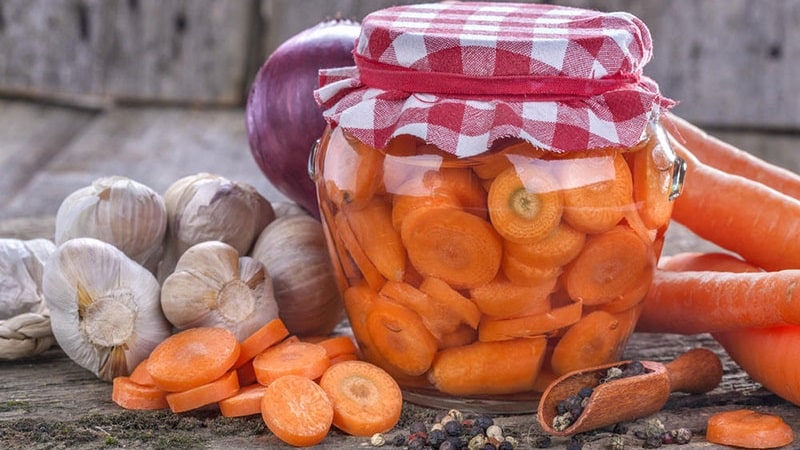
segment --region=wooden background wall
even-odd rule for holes
[[[211,106],[241,106],[255,72],[271,51],[288,37],[326,17],[341,16],[360,20],[366,13],[388,5],[412,2],[381,0],[0,0],[0,95],[40,98],[100,107],[114,102]],[[660,83],[663,93],[681,102],[676,111],[688,119],[716,128],[800,131],[800,97],[795,88],[800,72],[800,0],[559,0],[554,2],[603,10],[627,10],[645,20],[654,36],[655,55],[645,72]]]

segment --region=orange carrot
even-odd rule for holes
[[[366,324],[368,315],[372,310],[375,303],[378,299],[378,294],[364,283],[360,283],[348,288],[343,292],[343,300],[351,330],[358,344],[360,354],[367,349],[373,347],[370,339]]]
[[[466,324],[461,324],[457,329],[450,333],[441,336],[438,340],[438,347],[441,351],[443,349],[461,346],[473,343],[477,340],[478,334],[476,329]]]
[[[334,215],[334,233],[338,238],[340,243],[354,263],[355,267],[361,276],[352,272],[353,267],[344,266],[352,270],[347,275],[350,280],[357,280],[362,277],[372,288],[378,290],[386,280],[373,263],[365,252],[358,240],[348,220],[343,211],[340,211]],[[339,254],[339,259],[345,261],[344,255]]]
[[[266,388],[265,386],[258,384],[252,384],[240,388],[236,394],[218,402],[221,415],[225,417],[240,417],[258,414],[261,412],[261,404]]]
[[[559,180],[563,189],[564,208],[563,215],[565,221],[578,230],[590,233],[598,233],[608,230],[618,224],[623,217],[626,209],[632,207],[633,194],[632,176],[629,166],[620,152],[613,150],[606,152],[590,152],[584,157],[579,157],[568,159],[569,165],[565,165]]]
[[[582,318],[568,329],[559,340],[555,347],[550,361],[553,371],[559,376],[571,371],[611,362],[619,358],[622,352],[624,343],[628,337],[629,327],[624,326],[616,315],[603,311],[593,311]]]
[[[504,276],[499,276],[491,282],[470,290],[470,297],[481,313],[494,318],[511,318],[526,315],[533,315],[547,312],[550,308],[549,294],[555,289],[557,277],[546,278],[543,282],[528,286],[523,286],[512,283]]]
[[[762,272],[763,270],[746,262],[731,254],[719,252],[685,252],[667,256],[662,256],[659,260],[657,268],[668,271],[708,271],[731,272]]]
[[[506,319],[483,319],[479,326],[479,340],[485,342],[508,340],[518,338],[545,335],[572,325],[580,320],[583,308],[581,302],[576,302],[555,308],[547,312],[533,315]]]
[[[240,386],[247,386],[252,384],[257,383],[257,379],[252,363],[252,359],[246,362],[237,368],[236,367],[237,374],[239,381]]]
[[[355,354],[358,350],[352,338],[348,336],[341,335],[339,336],[333,336],[324,338],[315,343],[325,349],[327,356],[331,359],[344,354]]]
[[[289,335],[289,332],[280,318],[276,318],[271,320],[242,341],[240,355],[236,362],[234,367],[238,368],[242,366],[253,359],[257,354],[281,341]]]
[[[381,295],[411,310],[417,314],[428,331],[438,340],[445,334],[452,332],[458,327],[461,322],[459,316],[444,303],[436,300],[418,289],[404,282],[387,281],[380,292]]]
[[[172,412],[177,413],[188,411],[212,404],[234,395],[238,392],[240,387],[238,382],[238,378],[235,370],[231,370],[220,378],[209,383],[179,392],[171,392],[166,395],[166,399]]]
[[[330,359],[330,365],[332,365],[343,362],[348,361],[359,360],[358,355],[355,353],[343,353],[331,358]]]
[[[292,446],[303,447],[315,445],[323,441],[331,428],[334,412],[332,403],[325,391],[315,382],[306,377],[293,375],[287,375],[277,379],[266,388],[261,404],[261,410],[262,418],[269,430],[282,441]]]
[[[444,192],[431,195],[393,195],[392,218],[393,227],[397,230],[401,230],[403,221],[408,214],[422,208],[435,207],[452,208],[457,209],[461,207],[459,202],[452,193]]]
[[[545,265],[541,266],[527,263],[519,259],[516,255],[511,252],[504,252],[502,256],[501,268],[503,275],[513,283],[523,286],[537,286],[557,278],[562,274],[563,270],[561,266]]]
[[[341,236],[342,232],[333,228],[337,223],[324,191],[319,191],[318,200],[320,211],[320,218],[327,247],[332,256],[331,262],[332,262],[334,275],[336,279],[337,286],[340,290],[344,290],[350,283],[361,278],[361,273],[346,247],[344,241]],[[350,237],[353,230],[349,230]],[[352,241],[356,241],[353,237]]]
[[[323,163],[325,174],[324,184],[327,196],[340,208],[346,205],[360,207],[368,203],[371,198],[382,187],[383,153],[354,139],[349,139],[338,130],[333,133],[329,142]]]
[[[800,201],[759,183],[740,176],[729,174],[702,163],[673,138],[673,146],[677,152],[687,163],[686,179],[682,193],[674,202],[673,219],[680,223],[699,236],[742,256],[748,262],[771,271],[800,268],[800,240],[795,238],[800,232]]]
[[[521,244],[509,241],[504,241],[504,252],[525,264],[538,267],[552,267],[561,266],[570,262],[579,254],[585,242],[586,234],[562,222],[550,234],[535,242],[526,244]]]
[[[342,210],[359,245],[369,259],[381,275],[386,279],[398,281],[403,279],[406,261],[406,253],[398,231],[394,227],[392,221],[392,214],[390,205],[381,198],[375,198],[361,208],[346,208]]]
[[[549,174],[534,164],[520,164],[502,171],[492,182],[488,194],[488,204],[492,225],[503,238],[512,242],[527,243],[535,242],[550,234],[560,222],[564,205],[557,183]]]
[[[453,395],[504,394],[531,390],[541,367],[545,350],[546,342],[543,337],[535,338],[516,339],[502,342],[478,342],[468,345],[446,349],[439,352],[428,375],[429,380],[439,391]]]
[[[138,364],[134,369],[129,376],[131,382],[144,386],[155,386],[155,383],[153,379],[150,375],[147,369],[147,358]]]
[[[112,400],[122,408],[134,410],[155,410],[167,408],[166,392],[152,385],[143,385],[133,381],[128,377],[122,376],[118,376],[113,379],[112,396]]]
[[[411,263],[421,275],[441,279],[456,289],[476,287],[491,281],[499,270],[502,253],[502,244],[500,238],[488,222],[462,210],[442,208],[419,209],[405,218],[402,225],[401,236]]]
[[[233,333],[223,328],[198,327],[184,330],[170,336],[156,346],[147,360],[147,369],[156,385],[167,392],[184,391],[209,383],[222,377],[233,367],[240,353],[240,345]]]
[[[438,346],[436,338],[428,331],[419,315],[412,310],[398,303],[387,299],[376,301],[366,319],[366,326],[372,344],[379,355],[389,363],[404,374],[413,376],[422,375],[430,367]]]
[[[800,198],[800,175],[792,171],[761,159],[754,155],[707,133],[700,128],[686,120],[672,113],[667,113],[661,120],[664,127],[673,137],[677,141],[685,147],[703,163],[727,173],[744,177],[763,184],[794,198]]]
[[[442,304],[447,309],[449,309],[451,314],[456,317],[462,322],[473,328],[477,328],[479,322],[481,318],[481,313],[474,303],[454,289],[445,282],[437,278],[431,277],[425,277],[419,286],[420,290],[425,293],[435,302]]]
[[[376,433],[383,433],[392,429],[397,423],[400,417],[403,402],[402,393],[398,384],[388,373],[379,367],[370,363],[361,361],[348,361],[331,366],[323,375],[319,383],[333,404],[333,425],[352,436],[371,436]]]
[[[586,306],[604,304],[619,298],[652,270],[654,256],[648,245],[630,228],[623,226],[616,226],[608,231],[588,237],[582,251],[565,269],[561,280],[571,298],[582,301]]]
[[[708,419],[706,431],[706,440],[712,443],[743,448],[760,449],[778,448],[791,444],[794,439],[793,429],[780,417],[772,414],[761,413],[745,409],[737,409],[713,414]]]
[[[620,295],[620,297],[607,303],[593,307],[610,313],[617,313],[628,310],[633,307],[642,306],[647,294],[651,287],[654,275],[654,271],[646,270],[634,285]]]
[[[482,179],[487,180],[493,179],[502,172],[515,164],[510,160],[519,161],[521,157],[531,159],[537,159],[544,155],[544,151],[536,148],[526,141],[519,141],[506,146],[498,150],[493,150],[487,154],[478,156],[474,158],[478,163],[473,167],[473,171]]]
[[[292,375],[302,376],[314,380],[320,377],[325,370],[331,365],[325,349],[321,345],[298,341],[290,341],[273,346],[258,354],[253,360],[253,366],[258,382],[263,385],[268,386],[281,376]]]
[[[639,216],[647,229],[661,229],[667,226],[671,218],[673,202],[670,198],[670,188],[672,181],[672,164],[668,161],[659,162],[654,159],[654,146],[661,145],[654,139],[650,139],[644,147],[636,150],[633,154],[632,161],[633,193]]]

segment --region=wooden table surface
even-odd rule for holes
[[[287,200],[260,173],[250,154],[244,127],[244,111],[238,108],[207,110],[179,108],[113,108],[105,110],[85,110],[0,99],[0,237],[28,238],[53,236],[55,212],[64,196],[104,175],[125,175],[163,192],[177,178],[199,172],[211,172],[250,183],[271,201]],[[164,412],[130,412],[121,410],[110,399],[111,387],[70,361],[56,346],[41,355],[24,360],[0,362],[0,448],[233,448],[288,448],[265,429],[259,418],[223,419],[212,410],[176,415]],[[719,355],[725,367],[721,386],[705,395],[673,394],[661,413],[629,423],[624,439],[627,448],[641,448],[643,442],[634,436],[651,419],[660,419],[667,428],[687,427],[696,434],[684,449],[717,448],[703,439],[704,424],[711,413],[743,406],[780,415],[800,434],[800,410],[757,385],[729,359],[709,335],[688,336],[637,334],[632,337],[624,358],[669,361],[690,348],[707,347]],[[791,135],[728,132],[717,135],[758,155],[800,172],[799,137]],[[542,433],[534,415],[524,414],[496,418],[520,441],[520,448],[532,448],[534,437]],[[693,236],[678,224],[671,225],[664,254],[716,247]],[[318,449],[363,448],[368,440],[332,431]],[[388,435],[404,432],[408,421],[431,416],[438,412],[406,403],[400,425]],[[609,449],[613,434],[605,431],[584,435],[586,449]],[[553,448],[565,448],[567,439],[553,438]]]

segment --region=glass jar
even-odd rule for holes
[[[551,118],[565,128],[560,137],[523,124],[509,133],[510,120],[487,123],[463,113],[453,127],[452,106],[494,109],[495,118],[503,105],[524,104],[515,114],[543,117],[555,107],[575,107],[574,99],[595,99],[598,93],[533,93],[522,99],[489,88],[478,97],[450,92],[451,87],[392,90],[386,83],[405,81],[391,77],[360,88],[372,67],[358,55],[370,45],[356,46],[360,77],[346,81],[358,98],[338,112],[327,112],[330,125],[312,155],[310,169],[316,184],[321,217],[349,321],[363,359],[381,366],[396,378],[409,401],[433,407],[464,407],[491,412],[535,412],[537,398],[556,377],[571,371],[619,360],[638,319],[670,221],[672,202],[682,186],[683,163],[672,151],[657,118],[664,100],[656,94],[635,119],[639,120],[638,134],[613,142],[590,138],[583,141],[604,144],[583,147],[569,135],[595,131],[592,127]],[[388,103],[402,99],[389,131],[360,128],[347,120],[347,108],[359,109],[378,84]],[[541,5],[490,5],[424,5],[390,8],[392,15],[418,17],[421,11],[470,8],[488,15],[503,6],[520,12],[523,21],[532,12],[546,11],[549,17],[600,13]],[[385,13],[379,13],[372,28],[369,15],[362,24],[362,44],[386,24]],[[402,119],[410,104],[427,109],[422,133],[419,118]],[[487,131],[488,139],[452,139],[476,128]],[[380,123],[382,106],[371,98],[369,123]],[[447,122],[450,131],[431,133],[432,125]],[[599,114],[597,109],[578,105],[577,110]],[[339,96],[333,111],[349,101]],[[505,131],[491,138],[497,125]]]

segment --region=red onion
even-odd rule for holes
[[[313,144],[323,134],[325,127],[322,111],[313,98],[313,90],[318,87],[318,70],[323,68],[353,66],[352,51],[361,26],[357,23],[349,20],[336,19],[323,22],[303,31],[284,42],[273,52],[259,70],[251,87],[246,106],[246,125],[251,152],[261,170],[276,189],[318,218],[319,214],[315,186],[307,174],[308,160]]]

